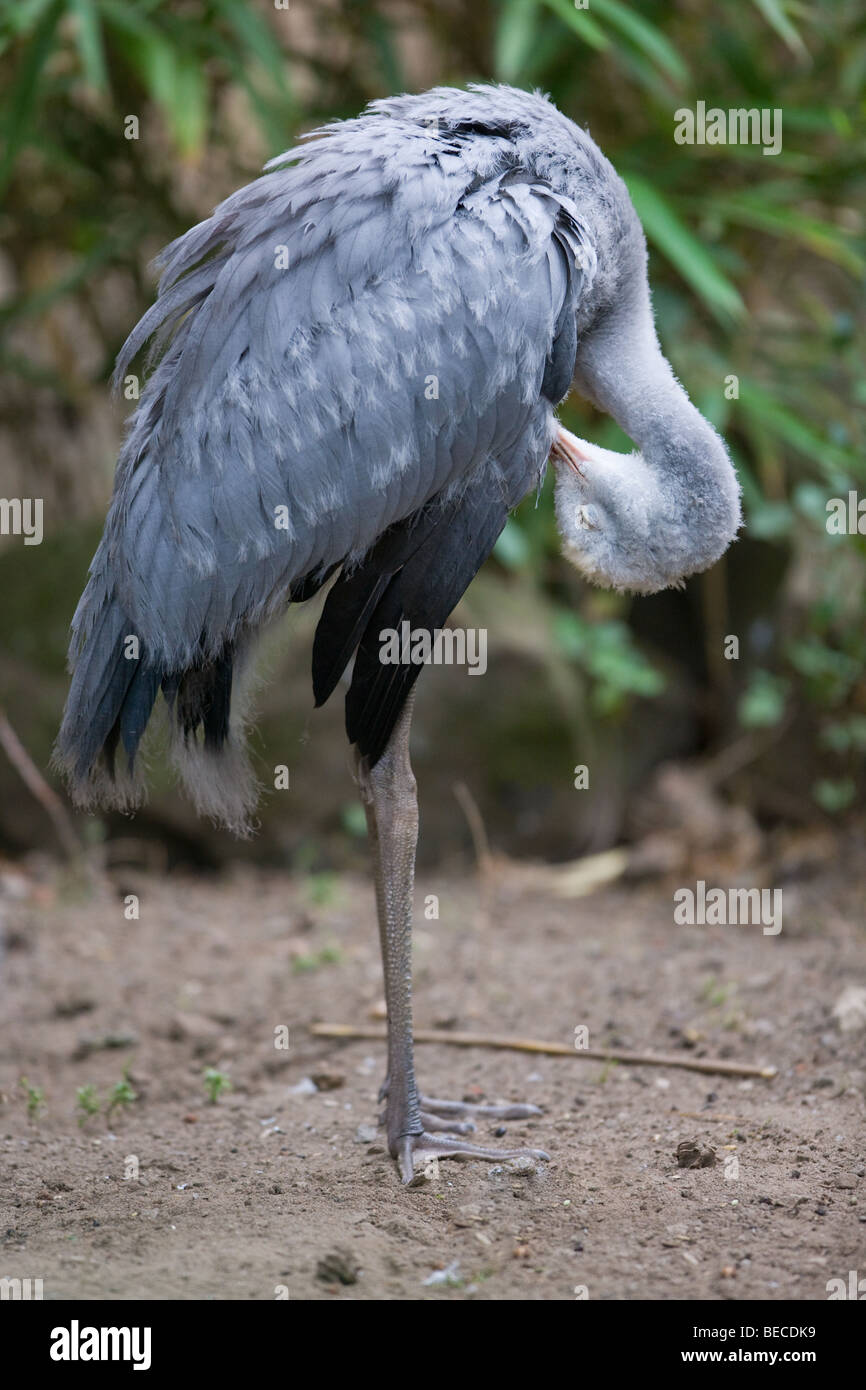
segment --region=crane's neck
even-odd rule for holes
[[[564,469],[557,490],[557,511],[569,555],[596,582],[647,593],[668,586],[713,564],[728,546],[740,524],[739,486],[723,441],[691,403],[661,351],[654,327],[646,281],[624,296],[580,345],[574,383],[579,391],[616,420],[637,445],[640,452],[625,456],[579,442],[584,453],[583,478]]]

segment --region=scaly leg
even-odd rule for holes
[[[471,1144],[449,1136],[466,1125],[451,1124],[450,1134],[432,1134],[426,1124],[415,1079],[411,995],[411,936],[415,859],[418,831],[416,784],[409,760],[409,738],[414,692],[408,698],[383,755],[372,769],[364,758],[357,759],[358,778],[373,855],[380,941],[382,950],[388,1025],[388,1056],[386,1121],[389,1152],[396,1159],[403,1183],[411,1182],[417,1168],[433,1157],[464,1157],[499,1161],[524,1156],[548,1158],[542,1150],[499,1150]],[[520,1118],[540,1112],[534,1107],[472,1107],[453,1102],[426,1102],[431,1112],[447,1107],[448,1116],[487,1112],[490,1118]]]

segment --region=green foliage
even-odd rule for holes
[[[338,947],[333,945],[328,945],[317,951],[292,957],[292,973],[301,974],[313,972],[325,965],[334,964],[339,964],[343,958],[342,953]]]
[[[27,1078],[22,1076],[19,1080],[19,1086],[25,1091],[28,1118],[34,1121],[38,1118],[40,1111],[45,1108],[44,1090],[31,1084]]]
[[[606,715],[618,712],[623,708],[626,695],[633,694],[649,697],[661,694],[665,683],[663,677],[640,653],[631,641],[626,623],[619,621],[587,622],[569,610],[558,610],[554,616],[554,629],[561,651],[575,660],[592,680],[592,706],[597,714]]]
[[[785,681],[761,668],[757,668],[751,674],[746,688],[739,701],[738,712],[740,721],[745,728],[765,728],[779,725],[784,715],[788,687]]]
[[[232,1090],[232,1083],[228,1075],[213,1067],[208,1067],[203,1074],[203,1082],[209,1104],[216,1104],[220,1096]]]
[[[68,173],[71,150],[63,145],[75,134],[55,124],[63,105],[89,109],[95,127],[114,119],[121,130],[123,114],[143,114],[149,102],[159,111],[171,141],[183,158],[194,158],[202,152],[221,86],[230,80],[242,88],[263,125],[277,133],[280,121],[291,111],[285,89],[287,76],[272,32],[256,5],[222,0],[180,7],[157,0],[34,0],[7,7],[0,26],[0,48],[13,58],[13,76],[2,113],[5,147],[0,169],[0,189],[4,188],[23,152],[30,147]]]
[[[129,1066],[127,1065],[123,1071],[122,1079],[114,1084],[109,1093],[106,1104],[106,1114],[109,1119],[114,1109],[124,1109],[130,1106],[139,1098],[131,1083],[129,1075]]]
[[[122,1078],[111,1086],[104,1102],[106,1120],[110,1121],[114,1111],[126,1109],[139,1099],[139,1095],[133,1088],[129,1074],[129,1063],[123,1069]],[[78,1123],[82,1127],[90,1119],[99,1114],[102,1109],[103,1101],[96,1086],[90,1082],[76,1089],[76,1108],[79,1112]]]
[[[101,1103],[96,1086],[90,1082],[76,1089],[76,1107],[79,1112],[78,1123],[81,1127],[91,1118],[99,1113],[101,1107]]]

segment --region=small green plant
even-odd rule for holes
[[[99,1113],[101,1104],[96,1087],[89,1083],[76,1089],[76,1107],[79,1111],[78,1123],[81,1127],[91,1118]]]
[[[138,1094],[133,1088],[129,1078],[129,1065],[123,1068],[122,1080],[116,1082],[109,1093],[106,1109],[106,1117],[110,1118],[112,1111],[117,1108],[124,1108],[134,1103],[138,1098]]]
[[[722,1007],[733,994],[735,987],[732,983],[725,983],[715,976],[710,976],[704,982],[700,991],[700,996],[705,1003],[714,1008]]]
[[[203,1074],[204,1084],[209,1103],[216,1104],[220,1096],[232,1089],[232,1083],[229,1077],[224,1073],[215,1068],[207,1068]]]
[[[317,906],[326,906],[334,901],[338,893],[339,883],[337,875],[329,871],[320,871],[309,874],[306,885],[306,890],[311,902]]]
[[[311,972],[326,964],[339,964],[342,959],[342,953],[339,947],[330,944],[316,952],[297,956],[292,959],[292,971],[296,974]]]
[[[42,1089],[31,1084],[27,1078],[22,1076],[19,1080],[19,1085],[25,1090],[27,1098],[27,1110],[28,1118],[35,1121],[38,1117],[40,1110],[45,1107],[44,1093]]]

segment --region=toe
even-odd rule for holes
[[[422,1122],[428,1132],[446,1132],[454,1134],[463,1134],[474,1133],[476,1126],[471,1120],[448,1119],[447,1112],[442,1114],[425,1106],[420,1113]]]
[[[531,1118],[543,1114],[539,1107],[529,1104],[490,1105],[437,1099],[421,1096],[421,1104],[425,1112],[439,1116],[469,1119],[508,1119],[515,1120]]]
[[[528,1157],[535,1161],[549,1161],[549,1154],[542,1150],[525,1148],[515,1149],[498,1149],[474,1144],[443,1134],[432,1134],[426,1131],[420,1134],[401,1136],[392,1152],[397,1162],[402,1182],[406,1184],[412,1183],[416,1175],[431,1159],[450,1158],[496,1162],[507,1162],[515,1159]]]

